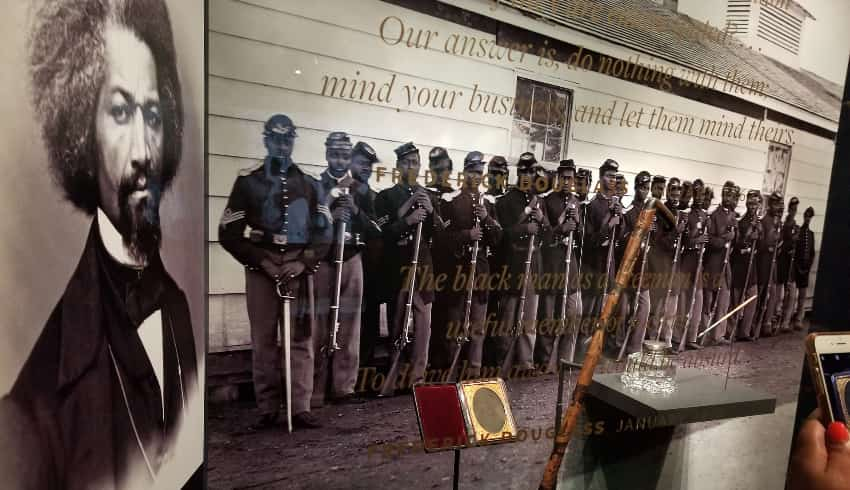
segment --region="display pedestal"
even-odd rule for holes
[[[596,375],[585,399],[586,412],[582,414],[560,472],[558,489],[661,489],[684,488],[686,480],[685,451],[687,447],[688,424],[692,423],[774,413],[776,398],[730,380],[724,391],[724,377],[713,375],[697,369],[679,369],[677,375],[677,391],[667,396],[629,389],[623,385],[618,374]],[[735,456],[727,453],[723,458]]]

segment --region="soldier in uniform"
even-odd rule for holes
[[[412,383],[423,381],[428,360],[428,351],[431,332],[431,313],[434,297],[433,284],[424,283],[424,279],[433,275],[431,243],[439,213],[436,197],[416,183],[420,167],[419,150],[411,141],[396,148],[396,168],[401,176],[397,184],[378,193],[375,202],[375,212],[379,223],[384,223],[381,227],[384,244],[384,249],[382,282],[389,292],[388,317],[392,319],[390,339],[394,341],[401,335],[406,322],[405,314],[410,282],[415,272],[416,276],[412,307],[413,329],[409,371],[404,377]],[[418,264],[415,270],[411,267],[414,251],[416,230],[419,223],[423,224],[421,237],[418,247]]]
[[[651,276],[647,274],[647,269],[643,264],[649,259],[646,254],[648,242],[646,236],[641,242],[640,248],[630,282],[627,287],[621,293],[619,308],[620,318],[627,323],[618,323],[618,347],[624,342],[629,342],[626,348],[628,353],[640,351],[645,337],[650,310],[650,295],[649,284]],[[618,255],[618,263],[621,261],[627,241],[637,225],[638,218],[650,191],[651,174],[645,170],[636,174],[633,203],[625,210],[623,217],[623,231],[622,246]],[[625,337],[629,321],[634,317],[635,322],[629,338]]]
[[[576,197],[579,203],[580,224],[578,247],[576,251],[576,256],[578,268],[580,293],[582,300],[582,310],[578,325],[579,331],[579,336],[585,335],[589,332],[588,322],[584,320],[592,314],[589,309],[592,305],[590,290],[590,280],[587,271],[583,265],[584,248],[586,235],[585,230],[587,222],[587,213],[589,206],[588,196],[592,185],[592,171],[585,168],[579,168],[576,174]],[[577,347],[586,347],[585,344],[580,342]]]
[[[293,123],[287,116],[278,114],[271,117],[264,125],[264,142],[268,152],[263,165],[237,178],[220,222],[219,234],[221,245],[246,267],[246,296],[253,348],[253,376],[255,393],[261,416],[255,428],[269,427],[277,424],[282,400],[281,375],[281,351],[277,344],[280,301],[276,289],[276,282],[284,282],[297,299],[291,309],[292,421],[296,428],[317,428],[321,424],[310,412],[310,403],[313,389],[314,359],[310,304],[314,273],[328,250],[331,228],[330,211],[320,202],[320,192],[315,179],[303,173],[291,158],[296,132]]]
[[[591,328],[595,327],[598,316],[601,311],[603,300],[607,292],[604,288],[606,284],[609,291],[613,286],[616,266],[612,252],[609,262],[609,248],[614,240],[622,234],[622,219],[623,207],[617,195],[616,176],[619,165],[615,160],[607,159],[599,169],[600,188],[592,201],[588,204],[582,263],[583,273],[590,275],[583,283],[589,297],[585,321],[590,322]],[[601,325],[603,329],[608,325]]]
[[[673,262],[680,235],[684,230],[686,223],[686,219],[678,219],[676,227],[663,220],[656,219],[653,232],[652,248],[649,255],[649,267],[653,272],[651,303],[651,316],[652,334],[659,338],[663,338],[669,345],[672,341],[672,335],[678,308],[678,300],[680,292],[680,284],[676,277],[672,277],[673,273]],[[679,207],[682,188],[680,179],[672,176],[667,183],[665,205],[679,217]],[[681,270],[680,261],[675,270],[678,276]],[[668,286],[671,292],[668,298]]]
[[[704,276],[706,280],[703,286],[703,299],[702,318],[700,332],[704,331],[715,321],[725,315],[729,308],[730,294],[730,273],[729,260],[732,244],[736,234],[737,222],[734,210],[738,200],[737,188],[733,181],[726,181],[722,189],[721,202],[711,214],[709,218],[709,239],[706,245],[704,264]],[[708,333],[707,341],[713,338],[716,344],[725,344],[729,342],[724,338],[726,332],[726,323],[722,322],[716,326],[712,332]]]
[[[712,187],[705,186],[705,197],[703,203],[703,210],[708,211],[709,209],[714,196],[714,192]]]
[[[482,363],[483,347],[486,330],[486,316],[488,295],[487,286],[490,270],[488,266],[488,251],[498,246],[501,239],[502,229],[495,217],[495,197],[480,194],[479,187],[482,181],[484,168],[483,153],[476,151],[468,153],[464,161],[464,176],[462,187],[456,191],[444,194],[440,201],[440,215],[447,224],[447,228],[435,237],[435,247],[447,255],[446,260],[450,274],[445,288],[448,292],[434,301],[438,308],[446,311],[447,326],[445,335],[438,337],[436,327],[432,344],[443,344],[443,350],[450,353],[460,337],[469,339],[464,370],[459,370],[460,379],[480,377]],[[479,244],[473,277],[471,263],[475,241]],[[470,305],[467,304],[469,287],[474,287]],[[465,321],[467,308],[469,308],[469,325],[466,331]]]
[[[431,195],[435,203],[439,203],[442,194],[454,192],[449,182],[453,167],[453,163],[445,148],[436,146],[429,153],[429,169],[426,173],[426,183],[425,188]],[[451,303],[453,294],[450,287],[441,287],[434,290],[434,304],[439,306],[431,310],[431,320],[432,336],[441,339],[447,337],[447,310],[441,306]],[[454,280],[454,272],[451,268],[450,251],[441,249],[439,244],[433,244],[432,263],[434,278],[444,273],[449,279],[449,283]],[[446,342],[430,342],[429,351],[429,361],[435,366],[448,366],[450,359],[448,359],[449,352],[445,349]],[[435,220],[436,227],[435,231],[441,232],[447,224],[438,216]]]
[[[580,215],[578,211],[579,203],[573,191],[576,168],[573,160],[562,160],[557,170],[558,183],[556,189],[543,199],[544,214],[551,227],[544,240],[542,247],[543,269],[538,317],[538,335],[534,353],[535,364],[540,366],[541,371],[548,372],[553,364],[552,354],[557,341],[558,345],[558,353],[556,359],[567,358],[571,340],[582,310],[578,278],[578,264],[576,258],[576,251],[580,242]],[[567,254],[570,253],[570,265],[568,291],[566,307],[566,318],[559,318],[562,307]],[[567,247],[569,234],[572,233],[572,241],[568,252]]]
[[[691,204],[691,200],[693,196],[693,183],[687,180],[683,180],[681,184],[682,189],[681,194],[679,205],[679,210],[688,210]]]
[[[368,212],[368,193],[359,192],[350,170],[352,146],[347,134],[343,132],[331,132],[325,141],[326,149],[327,169],[320,174],[319,183],[323,201],[330,210],[335,224],[332,245],[320,262],[315,278],[317,328],[314,337],[314,350],[317,354],[313,400],[314,405],[322,406],[328,395],[337,403],[356,401],[354,390],[359,368],[361,316],[364,284],[362,258],[366,236],[375,233],[375,225]],[[333,308],[338,308],[338,325],[334,324]],[[337,330],[335,346],[332,338],[333,329]],[[339,242],[340,232],[344,232],[342,243]],[[339,292],[338,305],[336,301],[337,288]],[[338,256],[342,245],[342,257]]]
[[[746,203],[746,212],[738,222],[738,232],[733,244],[731,259],[732,269],[733,296],[736,306],[752,296],[758,293],[758,261],[751,255],[757,253],[757,243],[760,239],[761,231],[761,224],[757,212],[761,205],[761,193],[754,189],[747,192]],[[752,324],[757,312],[757,302],[751,302],[736,316],[737,332],[733,332],[736,336],[736,340],[743,341],[753,340]],[[749,268],[749,277],[746,276]]]
[[[795,255],[795,261],[793,271],[795,275],[795,280],[798,290],[798,296],[796,310],[794,316],[794,330],[800,330],[803,328],[803,322],[804,308],[810,272],[815,256],[815,248],[814,235],[810,228],[810,224],[811,220],[814,215],[814,211],[812,207],[808,207],[805,211],[803,224],[801,227]]]
[[[533,352],[536,336],[536,316],[538,300],[537,285],[540,271],[541,255],[539,249],[540,236],[548,230],[549,225],[543,210],[543,199],[537,194],[545,190],[545,172],[532,153],[527,152],[520,155],[517,165],[518,180],[516,185],[496,202],[497,215],[504,231],[502,246],[506,267],[502,269],[505,274],[507,286],[500,284],[502,300],[499,324],[490,335],[495,337],[494,346],[496,357],[500,363],[509,362],[513,366],[519,365],[521,370],[533,369]],[[518,323],[520,296],[526,276],[526,259],[530,239],[536,240],[529,272],[525,304],[514,352],[513,359],[506,359],[514,330]]]
[[[778,331],[783,333],[792,332],[791,320],[797,301],[797,287],[794,281],[795,275],[791,274],[792,262],[796,262],[796,247],[800,229],[795,220],[799,202],[798,197],[792,197],[788,204],[786,218],[782,227],[782,245],[777,260],[777,278],[779,286],[778,304],[779,308],[778,316],[779,322]]]
[[[699,248],[709,241],[708,217],[703,207],[703,202],[705,195],[705,188],[701,179],[696,179],[692,185],[692,202],[683,238],[683,247],[680,258],[683,282],[679,300],[677,319],[681,325],[678,339],[672,339],[676,345],[685,336],[688,348],[695,349],[702,349],[697,342],[697,330],[701,320],[703,279],[701,274],[697,275],[700,259]]]
[[[384,302],[381,297],[380,274],[379,274],[383,245],[380,233],[380,224],[375,221],[374,202],[377,194],[369,185],[369,180],[372,174],[374,164],[380,161],[374,149],[367,143],[360,141],[353,146],[349,170],[354,180],[351,191],[358,209],[367,216],[371,224],[361,236],[366,245],[361,254],[364,288],[361,321],[360,351],[359,358],[361,365],[371,365],[376,345],[380,337],[380,324],[379,305]]]
[[[502,156],[497,155],[491,158],[488,164],[485,195],[487,200],[493,204],[494,218],[501,223],[498,217],[496,204],[507,192],[509,174],[507,160]],[[502,296],[502,291],[498,284],[488,284],[488,296],[486,317],[488,322],[492,319],[497,319],[500,311],[500,303]],[[488,267],[492,274],[499,274],[506,265],[503,246],[500,242],[499,246],[487,248]],[[498,366],[498,355],[499,347],[495,337],[487,335],[484,342],[484,363],[489,366]]]
[[[759,292],[757,316],[753,337],[757,339],[761,336],[770,337],[773,333],[773,323],[771,314],[775,309],[778,302],[777,291],[776,252],[780,239],[780,221],[783,208],[783,196],[777,192],[773,192],[768,198],[767,212],[761,221],[761,232],[756,260],[758,261],[758,280]]]

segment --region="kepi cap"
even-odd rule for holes
[[[413,142],[408,142],[401,145],[394,150],[396,154],[398,159],[400,159],[406,155],[413,153],[418,153],[419,151],[417,147],[415,146]]]
[[[263,135],[268,136],[275,134],[291,137],[297,137],[296,129],[292,121],[288,116],[281,114],[275,114],[268,119],[264,125]]]
[[[352,154],[359,154],[364,156],[372,163],[379,162],[376,152],[369,144],[362,141],[358,141],[354,146],[352,150]]]

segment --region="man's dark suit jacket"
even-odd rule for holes
[[[164,420],[162,397],[150,362],[128,314],[107,275],[105,261],[109,260],[94,221],[81,259],[60,301],[53,311],[9,394],[0,401],[0,472],[4,488],[45,489],[122,488],[129,473],[150,477],[138,440],[143,441],[147,458],[154,471],[167,458],[189,397],[197,394],[197,360],[188,304],[184,294],[164,269],[158,255],[146,269],[155,277],[148,285],[154,288],[162,318],[164,349]]]

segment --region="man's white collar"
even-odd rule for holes
[[[146,266],[146,264],[140,263],[132,257],[127,249],[124,245],[122,236],[102,209],[98,206],[97,211],[97,220],[99,232],[105,248],[109,254],[119,263],[127,266],[137,268]]]

